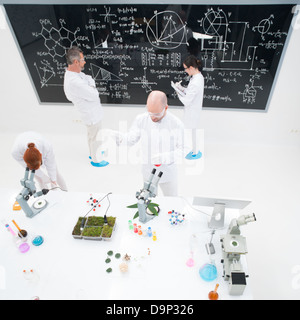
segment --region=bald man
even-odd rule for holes
[[[144,181],[148,180],[153,168],[156,168],[158,174],[161,170],[163,174],[159,182],[159,185],[163,192],[164,196],[178,196],[177,169],[176,163],[179,159],[183,159],[187,149],[184,146],[184,125],[180,120],[168,111],[168,102],[165,93],[161,91],[152,91],[149,95],[147,101],[147,111],[137,116],[127,134],[121,136],[121,144],[133,145],[140,141],[141,143],[142,157],[141,155],[142,172]]]

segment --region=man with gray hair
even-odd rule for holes
[[[81,49],[77,47],[72,47],[67,52],[66,57],[68,66],[65,72],[64,79],[64,91],[68,100],[72,102],[79,112],[82,122],[86,125],[87,129],[88,144],[89,148],[91,163],[94,167],[103,167],[109,164],[108,162],[103,159],[104,151],[101,151],[101,158],[98,162],[97,155],[97,151],[102,143],[102,141],[97,140],[97,136],[101,128],[101,123],[103,116],[103,111],[98,91],[96,87],[94,79],[81,71],[84,70],[85,61],[83,53]]]

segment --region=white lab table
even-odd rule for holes
[[[208,293],[219,283],[218,291],[220,300],[235,299],[252,299],[250,284],[251,278],[247,278],[247,286],[242,296],[229,296],[228,291],[228,283],[222,277],[223,272],[220,235],[226,233],[229,222],[238,214],[237,210],[226,210],[225,229],[216,231],[213,240],[216,252],[213,256],[218,272],[218,278],[211,282],[204,281],[199,275],[199,268],[210,261],[204,244],[210,241],[211,235],[207,225],[207,216],[193,210],[183,198],[159,197],[152,200],[160,205],[160,215],[141,227],[151,227],[157,234],[157,241],[134,233],[128,229],[128,220],[132,219],[137,210],[126,207],[137,202],[134,196],[110,194],[110,206],[106,216],[116,216],[116,228],[110,241],[77,240],[72,237],[72,231],[79,216],[84,216],[90,209],[87,203],[91,193],[85,192],[77,193],[73,192],[51,191],[45,197],[49,203],[48,207],[31,219],[26,217],[23,211],[13,211],[12,207],[18,190],[0,189],[0,260],[0,300],[11,299],[29,300],[36,296],[42,300],[65,299],[146,300],[191,300],[208,299]],[[29,235],[38,234],[44,237],[44,243],[37,248],[30,243],[30,250],[25,254],[20,253],[13,240],[13,236],[7,231],[3,222],[8,223],[15,232],[18,232],[11,220],[16,221],[20,228],[28,231]],[[185,214],[185,222],[176,226],[170,224],[168,212],[172,210]],[[186,262],[190,256],[192,237],[197,245],[193,257],[196,264],[192,267],[187,267]],[[108,206],[108,200],[104,199],[101,207],[91,211],[89,215],[103,216]],[[128,273],[122,273],[119,268],[126,252],[131,258],[128,264]],[[24,277],[23,270],[34,270],[35,277],[29,280]],[[110,264],[105,262],[108,251],[113,251]],[[91,195],[100,200],[105,194],[100,193]],[[243,267],[247,270],[246,256],[243,256]],[[120,259],[115,258],[116,253],[122,254]],[[109,268],[113,268],[111,273],[105,272]],[[139,223],[137,218],[134,222]]]

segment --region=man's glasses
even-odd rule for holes
[[[163,116],[165,112],[165,107],[164,110],[160,113],[153,113],[149,112],[147,113],[151,116],[149,117],[155,118],[159,118]]]

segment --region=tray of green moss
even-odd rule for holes
[[[103,228],[101,236],[103,240],[111,240],[112,238],[113,232],[115,231],[116,225],[116,217],[107,217],[107,225],[104,225]]]
[[[115,230],[115,223],[113,227],[108,224],[106,225],[104,225],[102,231],[101,236],[103,240],[111,240],[112,238],[113,231]]]
[[[82,239],[82,231],[80,229],[82,222],[83,218],[85,220],[84,225],[86,222],[86,218],[80,217],[79,217],[76,224],[73,229],[72,234],[72,236],[76,239]]]
[[[115,229],[116,225],[116,217],[107,217],[107,225],[104,225],[104,217],[95,216],[91,216],[87,218],[79,217],[77,222],[73,230],[72,235],[75,239],[96,240],[110,240]],[[82,223],[83,218],[85,220],[83,230],[80,230]]]
[[[110,217],[112,216],[108,217],[107,216],[107,221],[108,225],[114,228],[115,228],[116,217]]]
[[[104,217],[98,216],[92,216],[88,217],[86,222],[86,226],[103,226],[104,224]]]
[[[101,235],[103,227],[99,226],[87,226],[89,227],[85,227],[82,233],[82,235],[83,239],[88,240],[102,240]]]

